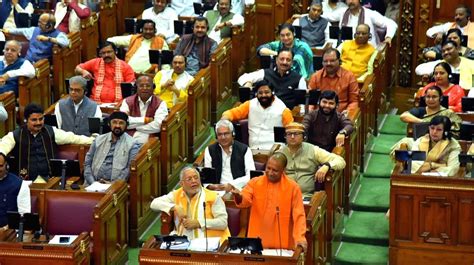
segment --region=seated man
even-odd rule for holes
[[[463,33],[463,35],[468,35],[468,47],[474,50],[474,25],[470,22],[471,14],[471,10],[468,6],[461,4],[456,8],[455,13],[455,22],[447,22],[443,24],[437,25],[432,27],[427,30],[426,35],[430,38],[435,38],[435,43],[440,43],[443,37],[443,34],[447,32],[449,29],[456,28],[460,29]]]
[[[28,13],[30,16],[34,11],[32,3],[28,0],[4,0],[0,5],[0,29],[3,28],[3,29],[16,28],[16,22],[17,24],[19,19],[18,14],[21,13]]]
[[[459,132],[462,119],[455,113],[451,109],[447,109],[441,106],[442,95],[442,90],[437,86],[433,86],[426,89],[425,94],[424,93],[425,99],[426,107],[416,107],[402,113],[400,116],[401,121],[408,123],[417,123],[430,122],[433,117],[441,115],[448,117],[451,121],[452,126],[451,130],[456,134]]]
[[[132,137],[125,133],[128,122],[128,115],[122,112],[114,112],[109,117],[109,124],[111,132],[100,135],[93,141],[85,158],[84,165],[84,177],[86,185],[90,185],[96,181],[103,183],[110,183],[116,180],[122,180],[127,181],[129,176],[130,168],[130,163],[138,153],[140,146]]]
[[[405,138],[399,141],[392,150],[392,156],[394,155],[394,151],[400,148],[401,144],[405,144],[408,146],[408,150],[417,151],[422,151],[426,152],[426,161],[412,161],[411,174],[434,173],[441,176],[453,176],[458,172],[460,164],[458,157],[461,151],[461,148],[457,140],[452,138],[451,129],[451,122],[449,118],[445,116],[436,116],[429,122],[429,133],[419,138],[415,141],[411,138]]]
[[[3,102],[0,101],[0,122],[3,122],[7,120],[8,118],[8,113],[5,108]]]
[[[208,37],[207,33],[209,26],[207,18],[201,17],[197,17],[195,20],[192,34],[183,35],[176,48],[173,54],[181,54],[187,58],[187,62],[186,71],[193,76],[201,69],[207,67],[210,61],[211,55],[217,48],[217,43],[212,39]]]
[[[346,164],[343,158],[338,155],[329,152],[319,147],[303,141],[306,139],[304,124],[293,122],[285,126],[286,140],[286,146],[284,146],[277,151],[285,155],[288,162],[285,168],[287,176],[297,182],[304,196],[312,196],[314,191],[324,190],[324,183],[327,172],[332,169],[335,170],[343,170]]]
[[[30,78],[35,76],[35,69],[33,65],[27,60],[20,58],[21,49],[21,45],[18,41],[14,40],[10,40],[5,43],[4,51],[3,49],[4,55],[0,57],[0,94],[9,91],[14,91],[17,98],[18,96],[18,76],[24,76]]]
[[[272,86],[265,80],[255,83],[256,97],[243,103],[238,107],[225,111],[222,115],[221,119],[226,119],[232,121],[237,121],[248,118],[249,142],[249,148],[270,150],[274,142],[274,126],[285,126],[293,121],[292,113],[278,97],[274,95]]]
[[[213,190],[225,190],[227,193],[236,188],[241,189],[245,186],[250,179],[250,170],[255,170],[255,166],[253,158],[252,152],[248,146],[233,139],[235,134],[233,124],[227,120],[219,120],[215,127],[217,142],[208,146],[205,151],[204,163],[205,167],[211,167],[216,169],[218,184],[210,185],[206,188]]]
[[[85,78],[94,80],[94,86],[92,90],[91,99],[99,103],[112,103],[122,101],[122,96],[120,84],[123,82],[135,82],[135,75],[133,70],[126,62],[116,58],[116,47],[113,43],[105,41],[107,42],[102,43],[99,49],[99,54],[100,58],[96,58],[80,64],[75,68],[75,72]]]
[[[2,227],[6,226],[8,222],[7,217],[7,211],[17,212],[21,214],[30,212],[31,208],[30,191],[27,183],[13,173],[8,172],[8,165],[6,155],[0,152],[0,193],[3,197],[2,199],[2,203],[0,203],[0,232],[2,229]]]
[[[170,2],[170,6],[175,12],[178,16],[195,16],[193,4],[193,2],[201,3],[203,1],[199,0],[174,0]]]
[[[291,249],[295,249],[299,246],[306,250],[307,246],[307,242],[305,237],[306,229],[306,222],[301,190],[296,182],[289,178],[285,173],[285,168],[287,164],[286,156],[278,153],[273,155],[268,159],[264,175],[251,179],[244,189],[241,192],[236,189],[232,191],[236,203],[238,207],[245,208],[251,207],[247,236],[255,238],[258,237],[262,239],[263,248]]]
[[[230,38],[232,35],[232,26],[239,26],[244,24],[244,19],[241,14],[237,14],[230,11],[231,5],[230,0],[219,0],[217,6],[217,10],[210,10],[205,12],[204,15],[209,21],[209,28],[207,34],[214,40],[218,43],[224,38]]]
[[[423,54],[424,58],[430,61],[442,59],[442,49],[441,44],[448,40],[452,41],[456,43],[458,48],[458,51],[462,57],[465,57],[472,60],[474,59],[474,49],[462,46],[462,37],[463,35],[460,29],[456,28],[452,28],[447,31],[446,35],[443,35],[443,41],[439,44],[431,47],[427,47],[423,49]]]
[[[324,46],[329,39],[329,32],[330,24],[327,19],[320,16],[323,12],[321,2],[317,1],[313,1],[310,6],[308,14],[303,15],[295,20],[292,25],[301,27],[301,40],[306,42],[310,47]],[[332,40],[334,43],[336,46],[337,40]]]
[[[352,40],[346,40],[340,45],[339,50],[341,54],[342,68],[351,71],[359,81],[363,82],[368,75],[372,74],[373,70],[373,64],[377,55],[377,51],[374,46],[368,42],[372,37],[369,26],[365,24],[360,24],[356,27],[355,38]]]
[[[154,199],[151,204],[150,208],[155,211],[160,211],[165,212],[170,215],[174,212],[174,224],[175,230],[170,234],[176,234],[180,236],[187,236],[190,240],[196,238],[202,238],[206,236],[205,230],[207,233],[207,237],[220,237],[222,242],[228,238],[230,234],[227,224],[228,217],[225,205],[221,197],[215,192],[202,187],[199,172],[193,167],[187,166],[180,171],[180,188],[160,197]],[[204,209],[203,204],[207,206]]]
[[[474,61],[467,58],[459,55],[458,43],[448,40],[441,45],[442,49],[443,60],[439,60],[423,63],[416,67],[415,71],[417,75],[430,75],[434,70],[435,66],[439,63],[443,61],[447,62],[451,67],[452,73],[456,73],[459,74],[459,85],[463,88],[469,90],[473,87],[472,80],[473,82],[474,68]]]
[[[307,141],[329,152],[336,146],[344,146],[345,137],[351,134],[353,130],[353,125],[351,120],[345,115],[343,115],[336,110],[339,103],[338,95],[332,90],[326,90],[321,93],[319,101],[319,108],[305,115],[303,123],[307,134]]]
[[[168,4],[169,0],[152,0],[153,6],[149,8],[144,10],[141,16],[143,20],[151,20],[155,23],[156,27],[156,34],[164,39],[169,43],[173,42],[178,36],[174,31],[174,21],[178,20],[178,16],[174,10]]]
[[[308,86],[308,90],[320,89],[321,91],[328,90],[335,90],[338,96],[340,104],[337,111],[342,112],[346,110],[358,109],[359,93],[359,86],[353,73],[340,67],[340,54],[338,50],[331,48],[328,49],[323,52],[323,68],[319,70],[311,76]]]
[[[157,135],[161,130],[161,124],[168,114],[166,103],[153,94],[153,81],[151,77],[147,75],[138,76],[136,83],[137,93],[129,97],[125,98],[121,105],[120,110],[129,115],[129,123],[127,132],[139,143],[143,144],[147,142],[150,135]]]
[[[79,32],[81,28],[81,19],[85,19],[89,17],[91,13],[90,9],[86,5],[82,4],[79,0],[64,0],[57,2],[54,12],[54,16],[56,17],[56,23],[55,27],[62,32],[66,33],[73,32]]]
[[[69,79],[69,97],[60,99],[55,108],[55,114],[57,122],[59,128],[65,131],[70,131],[76,134],[90,136],[88,118],[93,117],[102,118],[102,112],[97,103],[89,99],[85,94],[87,90],[87,80],[81,76],[74,76]]]
[[[12,173],[19,175],[24,179],[35,180],[39,175],[47,179],[51,174],[51,170],[49,160],[57,157],[57,145],[72,144],[91,144],[94,138],[75,134],[71,132],[67,132],[44,124],[44,111],[42,107],[34,103],[29,103],[24,110],[24,114],[25,124],[4,136],[0,142],[0,153],[6,154],[14,157],[15,165],[9,165],[13,168]]]
[[[125,56],[125,62],[129,64],[135,73],[154,73],[158,65],[150,65],[149,50],[167,50],[169,49],[167,44],[163,38],[155,35],[156,31],[155,24],[152,20],[143,20],[143,25],[140,34],[111,37],[106,40],[113,43],[119,47],[128,47],[128,50]]]
[[[281,25],[280,24],[278,32],[281,39],[274,41],[262,44],[257,49],[257,55],[262,56],[274,56],[278,55],[279,51],[283,49],[288,49],[292,51],[293,56],[293,62],[292,69],[298,73],[306,79],[313,73],[313,53],[311,49],[307,43],[295,37],[295,30],[293,26],[286,23]]]
[[[159,95],[160,98],[165,101],[168,108],[170,109],[179,102],[186,102],[187,96],[187,91],[188,87],[195,78],[185,71],[186,65],[186,58],[182,55],[174,55],[172,63],[172,69],[163,69],[156,74],[154,78],[154,82],[155,86],[154,93],[155,95]]]
[[[52,58],[52,49],[54,44],[58,44],[59,46],[64,47],[69,45],[69,40],[67,36],[62,32],[54,28],[56,21],[54,15],[47,13],[43,13],[39,18],[38,25],[37,27],[4,29],[3,31],[14,35],[22,35],[30,41],[28,50],[25,58],[33,63],[38,61],[42,59],[48,59],[48,60]]]
[[[370,40],[371,44],[375,47],[381,43],[385,43],[390,46],[392,38],[395,36],[398,25],[392,20],[375,11],[362,6],[359,0],[350,0],[346,9],[340,9],[336,12],[325,14],[323,16],[328,19],[331,23],[338,22],[340,27],[346,26],[348,27],[352,27],[352,32],[356,32],[356,27],[360,24],[367,24],[370,28],[370,32],[373,38]],[[386,29],[385,39],[380,39],[379,35],[376,33],[376,29]]]
[[[238,80],[239,85],[251,88],[256,82],[266,79],[273,88],[277,97],[281,99],[290,110],[296,106],[296,101],[294,89],[307,90],[305,78],[292,69],[293,57],[291,50],[283,48],[279,51],[276,60],[276,67],[274,68],[261,69],[250,73],[243,74]]]

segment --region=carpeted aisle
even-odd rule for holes
[[[374,138],[372,146],[369,146],[368,165],[366,171],[361,175],[360,188],[355,198],[351,203],[351,210],[345,225],[342,238],[342,243],[336,254],[333,264],[387,264],[388,260],[388,248],[389,226],[388,219],[384,216],[389,206],[390,180],[391,172],[394,164],[389,157],[390,150],[393,145],[406,135],[406,125],[401,122],[398,115],[388,115],[382,127],[378,136]]]

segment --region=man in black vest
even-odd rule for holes
[[[87,91],[87,80],[81,76],[74,76],[69,79],[69,97],[61,99],[55,107],[55,114],[59,128],[65,131],[70,131],[76,134],[90,136],[91,134],[89,130],[88,119],[93,117],[98,118],[102,118],[102,113],[100,107],[96,102],[89,99],[85,94]]]
[[[204,162],[206,167],[211,167],[216,169],[217,181],[218,183],[208,186],[207,188],[213,190],[224,190],[227,192],[235,188],[242,189],[250,179],[250,170],[255,170],[255,167],[252,152],[248,146],[244,144],[234,140],[234,128],[231,122],[227,120],[221,120],[216,124],[215,131],[216,131],[217,143],[212,144],[206,148]]]
[[[278,53],[276,60],[276,67],[272,68],[262,69],[249,73],[243,74],[238,80],[239,85],[251,88],[255,83],[264,79],[268,81],[274,89],[275,95],[284,102],[287,107],[291,110],[296,106],[296,102],[294,90],[299,89],[306,90],[307,88],[305,79],[298,73],[291,70],[291,68],[293,61],[293,53],[288,49],[283,48]]]
[[[91,144],[95,138],[77,135],[71,132],[67,132],[44,124],[44,111],[42,107],[34,103],[30,103],[25,107],[24,112],[25,124],[4,136],[0,142],[0,153],[7,154],[14,157],[14,164],[10,164],[12,172],[19,175],[24,179],[34,180],[39,176],[47,178],[52,175],[49,160],[57,157],[57,145],[70,144]]]

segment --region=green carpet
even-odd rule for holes
[[[400,119],[400,115],[395,115],[389,114],[384,122],[383,126],[379,132],[379,133],[386,134],[406,135],[407,128],[407,124],[401,121]]]
[[[351,204],[351,209],[360,211],[381,212],[386,212],[389,207],[390,194],[390,179],[384,178],[366,178],[361,176],[361,188],[355,199]]]
[[[362,264],[366,265],[371,264],[382,264],[386,265],[388,260],[388,247],[369,245],[363,244],[351,243],[343,242],[341,246],[340,250],[333,263],[335,265],[349,265]]]
[[[348,242],[370,244],[375,245],[388,246],[389,229],[388,220],[385,216],[385,213],[377,213],[369,212],[353,211],[350,216],[345,226],[342,239],[344,242]]]
[[[394,166],[394,163],[387,154],[377,154],[373,153],[375,154],[371,154],[367,169],[364,173],[364,176],[368,178],[390,178],[392,170]]]
[[[379,134],[375,139],[374,137],[373,143],[369,151],[369,152],[373,153],[382,154],[389,154],[393,145],[397,143],[398,141],[404,137],[404,135],[384,134]]]
[[[160,215],[158,215],[158,216],[145,232],[139,240],[139,246],[140,246],[153,235],[159,235],[161,231],[161,226]],[[128,265],[138,265],[138,262],[139,248],[129,248],[128,253]]]

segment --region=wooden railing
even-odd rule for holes
[[[34,64],[36,74],[34,78],[19,77],[18,89],[19,93],[18,101],[19,103],[19,114],[20,120],[23,120],[24,107],[28,104],[33,102],[41,105],[44,109],[48,108],[51,104],[51,94],[50,71],[50,65],[48,60],[44,59],[39,61]]]
[[[81,56],[82,62],[85,62],[96,57],[97,57],[97,50],[99,42],[99,29],[98,16],[96,13],[92,13],[90,17],[81,20],[81,42],[82,46],[81,51]]]
[[[8,91],[1,94],[0,95],[0,102],[3,103],[4,107],[7,112],[8,117],[6,121],[0,123],[0,137],[2,137],[8,133],[14,130],[16,126],[16,117],[15,104],[16,100],[15,95],[13,91]]]
[[[231,70],[233,66],[231,61],[232,43],[229,38],[225,38],[220,43],[215,52],[211,55],[210,68],[211,75],[210,79],[211,83],[211,100],[210,98],[211,106],[211,123],[214,124],[219,120],[225,110],[231,108],[233,104],[232,95],[232,89]]]

